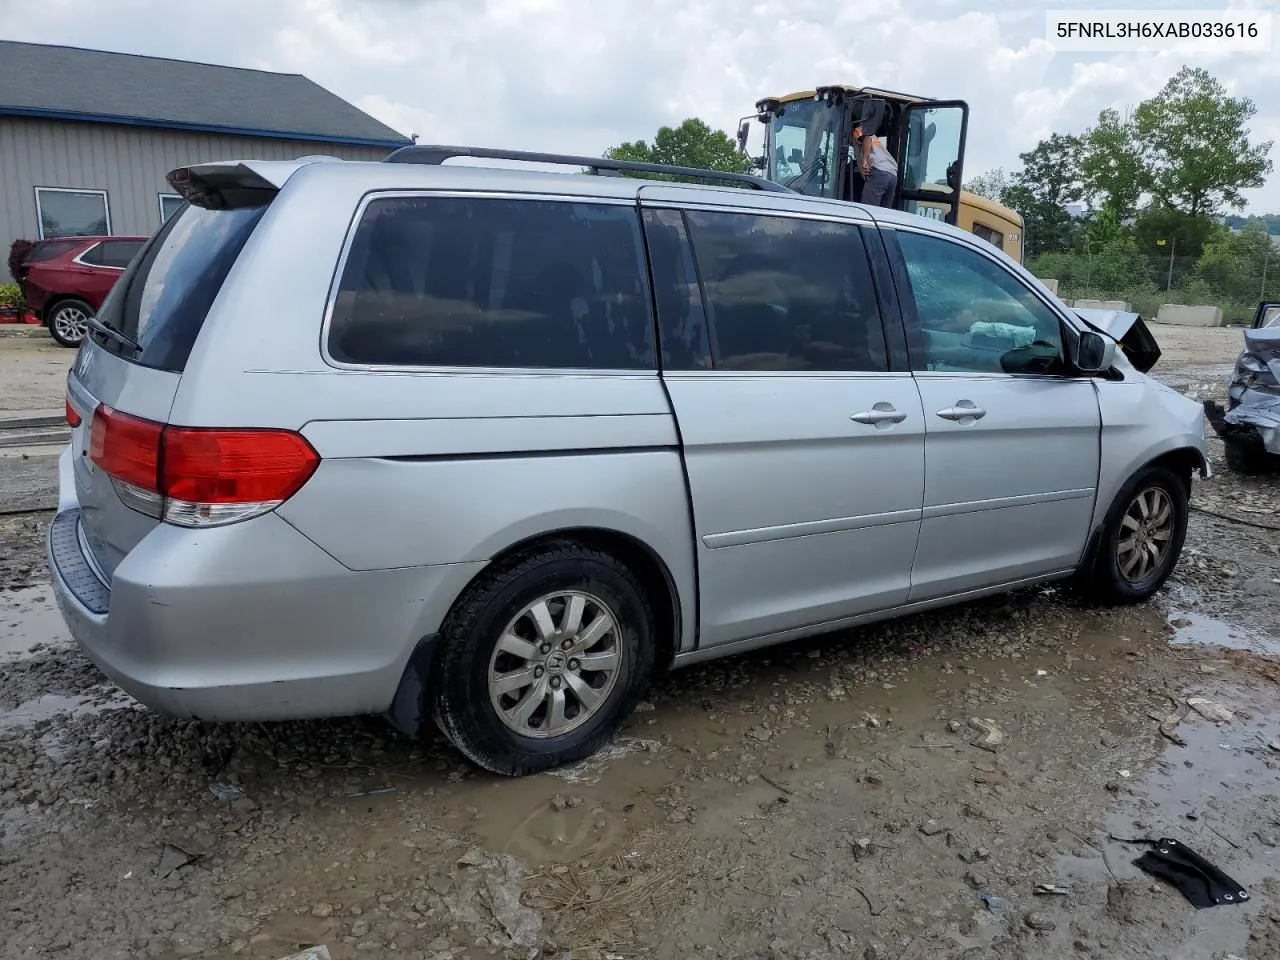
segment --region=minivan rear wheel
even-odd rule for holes
[[[88,319],[93,313],[93,309],[85,302],[75,299],[68,299],[60,302],[50,311],[47,324],[53,339],[61,345],[67,347],[78,347],[83,340],[88,330]]]
[[[529,774],[583,759],[596,752],[634,709],[652,672],[655,646],[655,617],[650,600],[636,575],[613,555],[573,543],[563,543],[510,559],[476,582],[447,619],[440,636],[441,647],[429,694],[431,714],[446,737],[466,756],[484,769],[510,776]]]
[[[1094,599],[1111,604],[1130,604],[1144,602],[1160,590],[1175,568],[1185,540],[1189,513],[1189,491],[1180,476],[1163,467],[1153,466],[1144,469],[1131,479],[1114,503],[1101,532],[1101,538],[1086,585]]]

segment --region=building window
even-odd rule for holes
[[[111,226],[107,195],[105,191],[84,189],[46,188],[37,187],[35,191],[40,239],[81,236],[100,236],[111,235]]]
[[[160,214],[160,221],[162,225],[175,213],[180,209],[184,201],[180,196],[173,194],[158,194]]]

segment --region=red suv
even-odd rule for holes
[[[26,305],[42,319],[56,341],[64,346],[78,347],[86,332],[88,318],[96,313],[109,291],[148,238],[135,236],[59,237],[38,242],[18,270],[18,279]]]

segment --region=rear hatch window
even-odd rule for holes
[[[29,265],[53,259],[84,245],[85,241],[78,238],[63,240],[51,240],[37,242],[24,261],[24,265]]]
[[[91,335],[103,349],[144,366],[176,373],[181,373],[213,302],[239,254],[266,210],[266,204],[218,211],[187,204],[153,236],[111,290],[97,313],[98,321],[139,345],[137,350],[97,331]]]

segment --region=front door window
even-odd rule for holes
[[[987,257],[955,241],[908,231],[897,231],[911,284],[919,325],[917,368],[924,370],[946,372],[1051,374],[1063,372],[1065,361],[1061,324],[1055,314],[1021,281]]]

